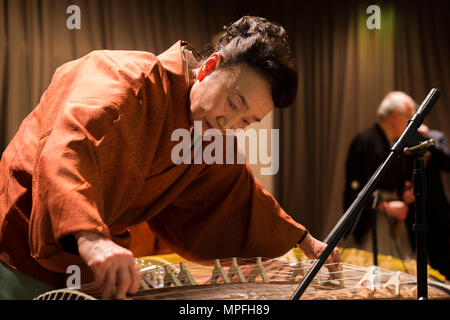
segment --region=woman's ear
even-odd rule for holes
[[[220,55],[217,53],[213,53],[202,65],[199,70],[197,76],[197,80],[201,81],[208,75],[218,68],[219,65],[221,60]]]

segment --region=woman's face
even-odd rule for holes
[[[203,79],[197,79],[193,85],[190,92],[190,101],[191,121],[202,121],[202,134],[208,129],[214,128],[219,130],[224,133],[226,129],[242,129],[255,121],[259,121],[271,111],[274,107],[271,94],[271,90],[269,82],[260,74],[244,64],[222,69],[219,65],[205,75]]]

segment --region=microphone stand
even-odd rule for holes
[[[374,266],[378,266],[378,250],[377,229],[377,207],[379,203],[379,199],[380,195],[379,194],[379,190],[378,190],[374,192],[374,200],[372,206],[372,212],[371,210],[372,216],[372,239],[373,259],[373,264]]]
[[[428,299],[427,266],[427,259],[426,236],[427,229],[426,220],[426,203],[425,198],[427,194],[426,178],[424,164],[424,156],[430,146],[434,144],[434,140],[430,139],[415,146],[410,148],[405,148],[405,153],[414,156],[414,165],[413,178],[415,201],[415,224],[413,225],[413,229],[416,233],[416,245],[417,291],[418,299],[421,300]]]
[[[394,159],[403,151],[405,147],[417,146],[417,130],[422,123],[425,117],[431,110],[440,94],[437,89],[432,89],[422,103],[419,109],[413,117],[407,124],[407,127],[397,142],[393,146],[390,153],[384,163],[381,164],[350,206],[324,241],[327,245],[324,250],[308,272],[290,298],[290,300],[298,300],[302,295],[345,233],[354,221],[357,214],[365,204],[375,189],[380,180]]]

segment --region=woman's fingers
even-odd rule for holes
[[[110,299],[112,296],[114,286],[116,282],[116,274],[117,268],[113,267],[108,270],[107,271],[103,290],[102,299]]]
[[[120,267],[117,271],[117,286],[115,296],[115,298],[120,299],[124,299],[126,295],[126,294],[129,290],[131,283],[131,279],[130,270],[128,265],[127,265]]]
[[[140,275],[135,264],[134,256],[132,252],[120,246],[109,239],[95,233],[86,231],[76,233],[78,248],[81,256],[94,273],[96,286],[101,287],[103,299],[109,299],[113,296],[114,286],[116,286],[114,297],[121,299],[125,298],[127,292],[135,292],[139,289],[140,279]]]
[[[107,264],[109,263],[102,263],[94,268],[96,285],[102,287],[102,299],[110,299],[113,297],[117,299],[124,299],[127,293],[134,293],[138,291],[141,277],[138,269],[134,263],[134,259],[128,259],[124,258],[117,263]]]
[[[94,272],[95,280],[95,285],[96,287],[100,287],[104,284],[106,276],[106,268],[104,264],[100,264],[92,267]]]
[[[130,288],[128,292],[132,294],[137,292],[139,289],[140,285],[141,275],[136,265],[134,263],[130,266],[131,282]]]
[[[134,293],[139,289],[140,281],[140,275],[138,270],[134,263],[134,259],[124,259],[119,261],[119,263],[114,263],[109,265],[103,264],[95,269],[96,284],[102,287],[102,299],[110,299],[113,297],[117,299],[125,299],[127,292]]]
[[[339,263],[342,262],[339,251],[336,247],[333,251],[332,255],[333,257],[334,262],[335,262]]]
[[[329,271],[331,274],[331,278],[335,279],[338,278],[337,272],[339,271],[338,267],[338,263],[342,262],[340,256],[339,252],[337,248],[334,248],[332,252],[328,258],[325,263],[328,264],[327,267]]]

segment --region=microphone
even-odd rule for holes
[[[393,146],[391,150],[398,154],[398,153],[403,152],[404,148],[408,146],[411,139],[417,134],[418,134],[417,130],[422,124],[426,116],[431,110],[440,95],[439,89],[432,88],[426,98],[423,101],[415,115],[407,122],[407,127],[401,136]]]

